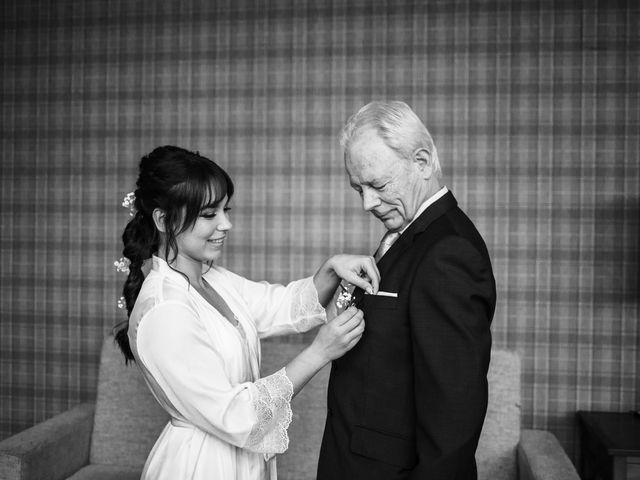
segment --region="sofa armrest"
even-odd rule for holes
[[[550,431],[536,430],[522,430],[518,449],[519,480],[580,480],[575,468],[555,436]]]
[[[0,478],[8,480],[25,480],[46,479],[55,480],[64,479],[88,463],[95,404],[91,403],[83,403],[6,439],[0,442]]]

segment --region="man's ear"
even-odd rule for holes
[[[422,179],[428,180],[431,178],[433,171],[433,167],[432,154],[425,148],[419,148],[414,152],[413,159],[418,169],[421,173]]]
[[[165,215],[164,211],[158,208],[157,208],[153,210],[152,217],[155,225],[159,232],[166,233],[165,222]]]

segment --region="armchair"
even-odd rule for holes
[[[479,480],[580,480],[577,471],[552,432],[537,430],[520,430],[520,382],[521,368],[519,355],[513,351],[493,349],[488,377],[489,387],[489,399],[487,413],[476,455]],[[293,420],[289,430],[290,442],[289,448],[278,460],[279,480],[314,479],[325,418],[326,391],[330,367],[326,367],[292,400]],[[263,372],[273,372],[299,351],[301,345],[276,343],[272,340],[263,341]]]
[[[0,442],[0,478],[8,480],[118,480],[139,479],[146,457],[169,418],[154,400],[135,366],[125,367],[122,357],[110,336],[104,341],[101,356],[96,403],[84,403]],[[520,430],[520,365],[518,356],[513,352],[493,350],[489,376],[490,394],[488,411],[477,454],[480,480],[580,480],[572,464],[553,435],[545,431]],[[302,391],[293,401],[294,418],[290,428],[290,449],[278,458],[279,480],[302,480],[315,478],[316,466],[325,417],[326,388],[330,367],[325,367]],[[284,341],[266,340],[263,344],[263,371],[270,373],[281,367],[301,349],[301,343],[288,343]]]
[[[96,401],[79,405],[0,442],[0,478],[4,480],[139,480],[144,462],[155,441],[168,420],[168,415],[162,410],[149,391],[135,364],[125,367],[123,356],[114,344],[113,337],[107,337],[102,346]]]

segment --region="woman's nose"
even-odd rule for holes
[[[229,219],[227,215],[224,215],[224,217],[223,221],[219,224],[218,223],[217,229],[221,231],[226,231],[231,229],[233,225],[232,224]]]

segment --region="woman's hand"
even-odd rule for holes
[[[364,328],[363,312],[354,307],[349,308],[321,327],[312,343],[286,365],[286,374],[293,385],[293,391],[294,397],[314,375],[328,363],[340,357],[356,345],[362,336]]]
[[[380,281],[380,275],[373,257],[369,256],[343,254],[334,256],[328,259],[316,273],[313,278],[314,284],[318,293],[318,298],[321,305],[326,308],[341,281],[341,280],[361,288],[368,293],[373,294],[377,293]]]
[[[340,357],[355,346],[363,335],[365,324],[362,311],[352,306],[321,327],[309,348],[314,350],[326,363]]]
[[[380,281],[380,274],[375,261],[372,256],[351,255],[344,254],[331,257],[326,263],[340,279],[355,286],[360,288],[370,294],[377,294]]]

